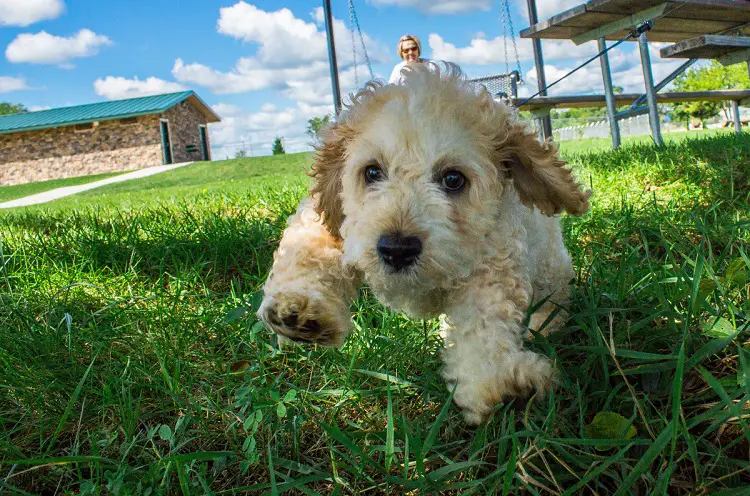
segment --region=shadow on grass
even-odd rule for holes
[[[114,276],[135,273],[142,277],[157,278],[167,273],[175,277],[185,273],[198,273],[203,279],[207,274],[216,281],[215,291],[226,291],[231,280],[244,280],[257,285],[270,267],[271,257],[287,218],[295,209],[294,201],[288,201],[263,210],[223,205],[196,209],[194,205],[183,204],[177,207],[147,209],[139,212],[126,212],[91,209],[80,212],[48,214],[42,213],[27,213],[5,217],[6,234],[2,240],[8,263],[6,270],[12,272],[45,259],[60,267],[73,267],[82,272],[107,271]]]

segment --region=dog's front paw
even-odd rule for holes
[[[310,342],[330,346],[341,346],[349,333],[352,326],[348,308],[344,302],[335,298],[326,298],[323,294],[315,292],[290,292],[267,295],[264,299],[258,312],[259,318],[280,336],[296,342]]]
[[[551,386],[553,371],[551,364],[545,357],[528,351],[524,351],[507,356],[503,363],[493,364],[494,368],[490,374],[483,374],[477,377],[465,376],[458,379],[457,383],[447,378],[448,388],[456,387],[453,401],[462,409],[462,413],[467,423],[471,425],[477,425],[485,422],[496,405],[502,403],[507,403],[515,399],[517,403],[524,404],[533,395],[542,396],[547,388]]]

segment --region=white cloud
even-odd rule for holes
[[[224,119],[233,116],[241,115],[244,112],[241,108],[235,105],[220,102],[220,103],[213,105],[212,107],[215,112]]]
[[[47,110],[51,109],[53,107],[47,106],[42,106],[32,105],[28,107],[28,110],[32,112],[38,111]]]
[[[613,85],[622,87],[625,93],[641,93],[645,92],[644,80],[637,47],[633,45],[625,49],[615,48],[609,52]],[[548,90],[549,95],[603,94],[603,87],[601,68],[599,61],[593,61]],[[684,61],[659,59],[655,56],[658,52],[659,46],[650,47],[652,71],[655,85],[674,70]],[[553,65],[545,64],[545,74],[548,85],[569,72],[573,67],[560,67]],[[520,95],[527,96],[537,91],[536,69],[532,68],[526,75],[526,85],[518,89]]]
[[[311,139],[305,132],[308,119],[333,113],[332,95],[328,73],[323,73],[315,78],[302,81],[293,82],[283,93],[290,99],[296,101],[296,105],[285,108],[266,103],[262,105],[259,112],[247,113],[237,106],[224,103],[217,104],[212,107],[222,118],[222,122],[211,126],[212,146],[216,157],[234,156],[235,152],[244,146],[249,154],[251,146],[253,155],[270,154],[274,136],[284,137],[286,152],[294,152],[311,150]],[[342,94],[347,95],[355,90],[354,68],[351,67],[340,73],[340,79]],[[364,72],[365,66],[359,66],[360,75]]]
[[[220,9],[220,17],[217,24],[218,32],[248,42],[259,44],[255,57],[264,67],[285,68],[297,66],[301,64],[327,60],[327,45],[323,22],[323,9],[318,7],[311,12],[314,22],[308,22],[295,17],[289,9],[285,8],[275,11],[265,11],[241,0],[233,6]],[[337,47],[351,47],[351,32],[343,21],[334,18],[334,29]],[[388,60],[386,48],[365,34],[364,38],[371,60],[378,61]],[[342,50],[339,56],[341,64],[350,64],[352,59],[351,50]]]
[[[6,76],[0,76],[0,93],[3,93],[28,89],[28,87],[24,79],[22,78]]]
[[[313,23],[296,18],[290,10],[285,8],[272,12],[267,12],[243,1],[232,6],[220,9],[220,17],[217,24],[218,32],[246,41],[261,44],[255,56],[267,66],[282,67],[319,60],[326,54],[326,41]]]
[[[543,21],[555,15],[563,12],[586,2],[583,0],[536,0],[537,12],[539,21]],[[528,21],[528,9],[526,0],[515,0],[516,6],[518,10],[522,15],[523,19]],[[527,22],[525,26],[529,26]]]
[[[512,67],[515,63],[515,54],[512,41],[501,36],[487,40],[481,32],[465,47],[457,47],[453,44],[445,41],[439,34],[431,33],[428,39],[429,46],[432,51],[432,58],[438,60],[445,60],[454,62],[460,65],[494,65],[507,63]],[[545,40],[543,47],[543,53],[545,60],[554,60],[572,58],[582,58],[597,53],[596,44],[588,43],[578,46],[567,40]],[[516,39],[519,61],[533,60],[533,51],[531,41],[523,39]]]
[[[222,72],[202,64],[196,63],[186,64],[180,59],[176,60],[171,73],[178,81],[196,84],[206,87],[218,94],[229,94],[260,90],[269,88],[282,90],[288,87],[288,80],[308,80],[328,70],[327,63],[319,62],[292,68],[279,69],[265,68],[256,58],[241,58],[229,72]]]
[[[396,6],[404,8],[411,8],[426,14],[453,14],[462,13],[480,10],[483,11],[489,11],[492,4],[491,0],[370,0],[370,3],[377,6]]]
[[[584,94],[591,93],[603,93],[603,87],[601,70],[598,64],[593,63],[576,72],[576,73],[550,88],[547,93],[552,96]],[[546,64],[544,67],[547,85],[552,83],[570,71],[573,67],[558,67]],[[523,94],[519,89],[519,94],[528,95],[537,92],[537,86],[536,69],[533,68],[527,72],[525,79],[526,83]],[[618,82],[613,81],[613,84],[618,85]]]
[[[5,53],[7,59],[11,62],[21,62],[41,64],[57,64],[67,68],[72,66],[68,63],[72,59],[96,55],[101,47],[111,44],[111,40],[106,36],[97,34],[87,29],[83,29],[71,37],[62,37],[51,35],[44,31],[34,34],[26,33],[18,35],[8,46]]]
[[[350,49],[352,42],[352,33],[345,22],[339,19],[334,18],[333,21],[335,46],[338,47],[337,54],[337,61],[340,67],[348,66],[354,63],[354,55]],[[380,42],[371,38],[364,30],[362,34],[370,61],[374,63],[383,62],[392,62],[394,59],[400,61],[394,47],[392,52]],[[320,31],[319,36],[325,39],[325,34],[324,11],[322,7],[317,7],[310,13]],[[358,62],[364,62],[364,57],[358,32],[355,36],[356,57]],[[325,52],[319,55],[320,60],[328,60],[327,47]]]
[[[308,22],[295,18],[291,10],[283,9],[272,12],[266,12],[250,4],[241,1],[231,7],[221,9],[218,24],[218,31],[242,40],[260,44],[255,56],[240,58],[230,70],[222,71],[197,62],[186,63],[179,57],[174,63],[172,74],[179,81],[203,86],[218,94],[227,94],[270,89],[280,90],[290,98],[307,103],[320,104],[324,92],[330,92],[328,78],[329,71],[327,48],[323,23],[323,10],[319,7],[312,11],[313,22]],[[371,62],[383,62],[389,60],[386,48],[363,33]],[[343,21],[334,19],[337,47],[351,47],[351,33]],[[342,76],[353,68],[355,57],[351,50],[344,49],[338,52],[338,62]],[[366,67],[357,65],[361,83],[370,78]],[[357,63],[364,62],[364,55],[358,46]]]
[[[324,116],[332,111],[332,106],[314,106],[303,104],[285,108],[271,108],[264,105],[259,111],[247,113],[232,104],[220,103],[212,107],[222,118],[221,122],[211,126],[211,134],[212,152],[216,158],[233,157],[238,150],[243,149],[250,155],[267,155],[271,153],[271,146],[275,137],[282,137],[286,151],[290,153],[311,150],[311,139],[305,133],[308,118]]]
[[[63,0],[0,0],[0,26],[19,26],[24,27],[39,21],[49,19],[55,19],[64,11],[65,7]]]
[[[166,93],[182,91],[187,89],[178,83],[167,81],[153,77],[150,77],[144,80],[139,80],[137,76],[130,80],[123,77],[108,76],[103,79],[99,78],[94,83],[94,89],[97,94],[110,100],[117,99],[122,99]]]
[[[288,87],[284,91],[285,96],[290,99],[305,104],[315,106],[332,105],[333,99],[329,73],[322,71],[315,76],[304,80],[291,80],[287,82]],[[360,86],[364,79],[369,79],[369,75],[365,77],[367,69],[364,65],[358,65],[357,68],[358,73],[355,79],[354,65],[339,72],[339,84],[343,100],[347,98],[349,94],[357,91],[357,78]]]

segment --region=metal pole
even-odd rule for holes
[[[681,74],[691,66],[699,60],[697,59],[689,59],[659,83],[654,86],[657,93],[660,91],[678,76]],[[642,105],[646,98],[645,94],[639,97],[630,107],[631,109],[635,109]]]
[[[638,37],[643,74],[644,74],[644,81],[646,89],[647,102],[649,111],[649,121],[653,140],[659,146],[663,145],[663,140],[661,134],[658,110],[656,99],[656,92],[654,88],[653,77],[651,67],[650,57],[647,43],[646,32],[642,32]]]
[[[539,96],[547,96],[546,88],[546,78],[544,70],[544,62],[542,50],[541,40],[533,37],[532,42],[537,77],[538,89],[540,91]],[[537,119],[538,124],[545,139],[552,137],[552,130],[551,119],[548,114],[547,116]],[[527,0],[530,25],[532,26],[538,23],[538,18],[535,0]]]
[[[621,142],[620,135],[619,126],[615,116],[616,111],[614,94],[608,55],[606,51],[606,39],[603,37],[598,39],[598,48],[601,53],[600,61],[605,93],[605,99],[613,149],[619,148]]]
[[[737,101],[733,100],[731,103],[731,108],[734,124],[735,131],[738,133],[742,133],[742,123],[740,118],[739,105]]]
[[[325,24],[328,48],[329,62],[331,81],[335,111],[337,116],[341,108],[341,96],[339,82],[337,62],[335,47],[333,28],[333,23],[330,0],[323,0],[323,5],[325,16]]]

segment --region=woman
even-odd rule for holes
[[[406,34],[400,38],[397,49],[399,56],[404,60],[395,66],[389,79],[389,84],[398,84],[401,80],[401,69],[406,66],[406,64],[429,62],[429,59],[424,58],[420,58],[421,52],[421,44],[418,38],[414,35]]]

